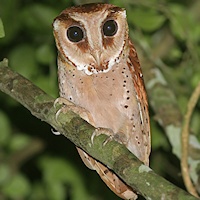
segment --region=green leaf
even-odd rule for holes
[[[31,4],[31,5],[23,8],[25,9],[21,11],[21,17],[23,20],[24,25],[32,30],[35,30],[41,32],[52,31],[52,25],[53,19],[59,14],[53,8],[46,6],[45,6],[41,4],[35,4]]]
[[[171,29],[175,36],[180,39],[183,40],[188,40],[193,43],[198,43],[199,39],[200,31],[200,27],[196,25],[199,23],[199,20],[196,16],[195,18],[195,13],[184,14],[188,12],[188,8],[181,6],[183,5],[175,4],[171,4],[170,7],[171,14],[170,15],[170,21]]]
[[[36,77],[37,73],[37,67],[38,67],[35,56],[35,49],[34,47],[27,44],[21,44],[13,49],[10,54],[9,57],[9,62],[12,69],[13,69],[27,78],[31,79],[35,74]]]
[[[0,38],[3,38],[5,35],[5,33],[2,20],[1,19],[0,17]]]
[[[66,192],[66,188],[64,191],[63,189],[63,185],[68,185],[73,191],[72,195],[72,199],[90,200],[88,199],[90,199],[81,176],[79,173],[78,169],[71,163],[59,158],[44,157],[39,161],[39,165],[43,172],[44,181],[46,182],[47,186],[48,194],[47,194],[51,200],[64,199],[60,197],[64,196],[63,192],[67,193]]]
[[[16,1],[10,0],[0,0],[0,15],[2,19],[4,27],[5,33],[6,33],[6,37],[2,40],[0,42],[4,44],[11,45],[8,43],[14,43],[14,42],[18,35],[18,33],[20,29],[21,24],[19,21],[19,11],[20,13],[19,6],[18,7],[19,3],[17,0]]]
[[[154,31],[160,27],[164,22],[165,21],[165,17],[154,10],[146,9],[137,8],[133,8],[130,13],[129,11],[127,17],[129,22],[145,31]]]
[[[167,150],[168,149],[169,149],[168,141],[167,141],[166,137],[164,137],[161,131],[158,127],[158,126],[153,119],[152,121],[151,119],[151,124],[152,134],[153,132],[152,137],[152,146],[154,150],[155,150],[161,147],[162,148]]]
[[[50,76],[38,76],[34,81],[36,85],[37,85],[46,92],[52,96],[57,97],[58,95],[58,88],[56,80],[58,79],[55,79],[56,75],[54,77]]]
[[[52,185],[52,183],[50,184],[47,183],[46,186],[47,191],[49,191],[47,195],[48,199],[53,200],[63,200],[65,199],[65,195],[67,196],[69,195],[66,195],[67,191],[67,187],[63,184],[60,182],[55,181]]]
[[[1,128],[0,137],[0,146],[2,146],[6,144],[7,144],[8,141],[10,137],[11,131],[11,125],[8,118],[7,118],[6,114],[3,113],[5,112],[0,111],[0,130]]]
[[[20,134],[17,134],[13,135],[11,139],[10,140],[9,146],[11,151],[17,151],[22,149],[28,145],[31,141],[30,137],[24,134],[18,133]]]
[[[31,189],[30,184],[27,179],[23,176],[19,174],[18,174],[12,178],[8,183],[3,186],[2,190],[3,194],[7,196],[9,198],[14,199],[12,200],[19,199],[23,199],[30,193]]]
[[[10,173],[11,173],[8,166],[5,164],[1,163],[0,168],[0,185],[1,187],[4,183],[5,185],[5,183],[8,179],[10,177]]]
[[[187,11],[182,5],[176,4],[171,4],[170,6],[171,16],[170,14],[171,29],[174,34],[179,38],[181,39],[185,39],[186,35],[186,34],[185,30],[186,31],[184,26],[186,26],[183,24],[186,24],[186,20],[187,16],[184,14],[188,12]]]
[[[36,57],[37,61],[41,63],[41,64],[45,64],[49,65],[54,61],[55,61],[56,54],[53,48],[48,44],[42,44],[36,51]]]
[[[40,200],[46,199],[46,192],[43,185],[41,181],[37,182],[32,185],[32,191],[33,191],[35,192],[31,192],[29,199],[30,200],[37,200],[42,199]]]

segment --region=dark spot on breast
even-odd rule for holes
[[[126,87],[125,83],[123,86],[124,87]]]
[[[127,90],[127,94],[128,93],[131,91]]]
[[[127,97],[127,100],[131,99],[129,98],[131,97]]]
[[[106,174],[110,171],[107,169],[103,171],[105,172],[104,173]]]
[[[126,105],[123,107],[127,109],[128,107],[128,105]]]

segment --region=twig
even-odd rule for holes
[[[191,119],[192,114],[200,96],[200,82],[195,89],[188,103],[187,110],[187,111],[184,117],[184,121],[181,135],[182,145],[182,150],[181,163],[181,167],[183,179],[186,187],[189,192],[194,195],[194,196],[199,197],[197,192],[190,178],[188,163],[188,155],[189,137],[189,127]]]

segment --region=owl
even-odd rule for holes
[[[88,4],[65,9],[53,22],[54,35],[58,52],[58,74],[60,97],[64,98],[71,102],[78,108],[86,110],[90,115],[84,119],[97,128],[100,127],[106,128],[112,131],[112,136],[119,138],[126,148],[141,160],[145,165],[149,165],[150,143],[150,128],[147,98],[140,65],[136,51],[131,41],[130,41],[125,9],[109,4]],[[80,155],[86,166],[96,171],[111,190],[123,199],[137,199],[135,192],[127,185],[111,170],[106,166],[86,153],[82,149],[77,148]]]

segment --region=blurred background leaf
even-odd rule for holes
[[[51,127],[35,118],[24,108],[9,97],[0,92],[0,194],[0,199],[4,200],[11,199],[26,199],[73,200],[84,199],[91,200],[118,199],[105,185],[96,173],[86,168],[79,157],[73,144],[61,136],[57,137],[51,133]],[[147,65],[151,63],[157,70],[159,80],[154,80],[154,84],[161,80],[166,82],[175,95],[177,104],[182,114],[185,112],[190,95],[200,80],[200,28],[199,24],[200,16],[200,1],[196,0],[191,1],[185,0],[181,1],[177,0],[172,1],[162,0],[110,0],[109,2],[117,5],[126,8],[131,38],[137,49],[145,76],[145,81],[149,79],[150,72]],[[53,19],[64,9],[73,5],[86,3],[90,1],[76,0],[47,1],[41,0],[1,0],[0,5],[0,60],[8,57],[10,67],[26,77],[54,97],[58,97],[58,91],[56,57],[56,50],[52,30]],[[175,129],[172,129],[171,140],[166,135],[160,122],[159,116],[153,109],[154,104],[150,93],[148,93],[151,104],[150,108],[152,136],[152,142],[151,167],[159,174],[180,187],[184,188],[180,170],[180,158],[173,154],[174,149],[173,145],[177,143],[177,148],[180,149],[180,142]],[[200,166],[199,162],[200,114],[200,105],[199,102],[192,117],[191,130],[193,137],[193,146],[190,151],[191,174],[199,191],[200,180],[199,176]],[[160,90],[154,93],[160,97]],[[150,62],[145,62],[146,58]]]
[[[4,37],[5,35],[3,24],[1,18],[0,19],[0,38]]]

